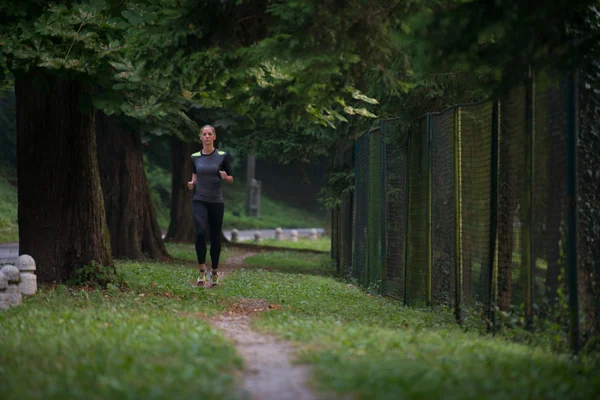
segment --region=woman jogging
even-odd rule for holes
[[[221,185],[223,180],[229,183],[233,182],[230,157],[226,152],[218,150],[213,146],[217,135],[214,127],[207,125],[201,128],[200,138],[202,145],[202,151],[192,154],[192,179],[188,184],[188,188],[194,191],[192,206],[196,234],[195,246],[199,267],[197,286],[204,286],[206,282],[206,236],[208,231],[211,245],[210,250],[212,269],[210,275],[209,288],[218,284],[218,266],[221,249],[221,232],[223,223],[224,209],[223,195]]]

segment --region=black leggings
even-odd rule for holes
[[[195,200],[192,205],[192,209],[196,233],[195,247],[198,261],[199,264],[205,264],[207,251],[206,242],[206,235],[208,230],[210,242],[211,243],[210,250],[212,269],[217,269],[221,250],[221,232],[223,223],[224,209],[224,204],[199,201]]]

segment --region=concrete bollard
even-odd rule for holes
[[[18,257],[15,266],[19,269],[21,276],[21,280],[20,285],[22,295],[34,295],[37,290],[37,278],[35,274],[36,266],[34,259],[28,255],[22,255]]]
[[[310,239],[312,240],[316,240],[318,238],[318,234],[316,229],[314,227],[312,230],[311,228],[310,235]]]
[[[235,243],[238,242],[239,242],[239,230],[235,229],[233,229],[231,233],[231,241]]]
[[[4,273],[0,272],[0,310],[5,310],[9,309],[8,292],[7,294],[8,286],[8,280]]]
[[[257,244],[258,243],[262,240],[262,235],[260,231],[256,231],[254,235],[254,240]]]
[[[297,242],[298,240],[298,231],[296,230],[292,230],[291,233],[291,241],[293,242]]]
[[[275,239],[278,241],[283,241],[284,237],[284,233],[282,228],[278,227],[275,231]]]
[[[6,265],[0,270],[6,277],[8,281],[8,290],[7,288],[8,301],[11,306],[17,306],[21,304],[22,298],[20,286],[20,273],[19,269],[12,265]]]

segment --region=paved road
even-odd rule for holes
[[[18,243],[0,243],[0,264],[9,262],[11,263],[15,261],[18,256]]]
[[[7,263],[11,263],[15,261],[19,254],[19,248],[18,243],[0,243],[0,264]],[[275,238],[275,229],[260,229],[258,230],[243,230],[239,231],[239,237],[240,241],[244,241],[253,240],[255,232],[260,231],[263,239]],[[299,237],[309,237],[311,229],[297,229]],[[291,236],[291,231],[294,229],[284,229],[284,238],[288,240]],[[229,230],[224,231],[225,236],[229,239],[231,238],[231,231]],[[319,236],[323,235],[325,229],[318,228],[317,232]]]
[[[242,241],[253,240],[255,232],[260,231],[263,239],[275,238],[275,229],[260,229],[258,230],[243,230],[239,231],[239,240]],[[299,237],[309,237],[311,229],[307,228],[308,229],[296,229]],[[295,229],[283,229],[284,233],[284,239],[288,241],[291,236],[291,231]],[[227,238],[231,239],[231,230],[225,230],[224,233]],[[324,229],[319,228],[316,229],[319,236],[322,236],[324,232]]]

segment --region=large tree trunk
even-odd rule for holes
[[[200,150],[200,143],[187,143],[182,141],[175,137],[171,137],[171,143],[172,165],[172,184],[171,219],[165,240],[176,242],[193,242],[195,239],[195,230],[191,208],[193,193],[187,188],[187,182],[191,180],[192,173],[191,154]]]
[[[19,245],[21,254],[29,254],[36,260],[39,282],[63,282],[72,276],[77,267],[95,262],[107,266],[112,265],[110,246],[98,170],[93,110],[81,110],[81,101],[88,96],[87,89],[81,82],[59,79],[41,70],[35,70],[17,77],[15,87],[17,102],[18,199]]]
[[[113,116],[108,116],[101,112],[96,112],[96,123],[100,176],[106,209],[106,218],[111,238],[112,253],[115,258],[128,259],[142,259],[147,257],[155,259],[160,259],[169,256],[162,239],[162,235],[158,224],[155,209],[148,188],[148,183],[144,168],[140,134],[137,128],[127,127],[123,117]]]

